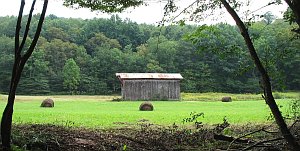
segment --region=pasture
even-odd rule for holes
[[[110,128],[124,126],[136,126],[136,124],[142,121],[146,121],[152,123],[162,125],[170,125],[174,123],[181,125],[184,118],[190,117],[190,112],[204,113],[204,117],[199,117],[198,121],[200,121],[206,124],[213,124],[222,123],[225,116],[230,123],[239,125],[244,124],[264,124],[272,122],[267,120],[270,113],[268,108],[264,101],[261,99],[261,95],[247,94],[206,93],[182,93],[182,97],[181,101],[151,101],[154,106],[154,111],[139,111],[139,106],[143,101],[123,101],[117,102],[112,100],[120,96],[17,96],[16,99],[13,118],[13,123],[18,124],[52,124],[71,127],[104,128]],[[290,93],[275,93],[275,95],[277,102],[281,107],[282,112],[286,113],[290,101],[299,98],[298,93],[288,92]],[[46,98],[53,98],[55,102],[55,108],[40,108],[41,101]],[[0,110],[3,111],[6,103],[6,96],[0,94]],[[233,102],[221,102],[220,99],[223,96],[230,96],[233,98]]]

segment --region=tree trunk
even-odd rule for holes
[[[299,150],[300,147],[293,135],[290,132],[277,105],[275,100],[272,94],[272,90],[269,76],[267,72],[263,66],[257,54],[250,37],[248,31],[246,27],[232,7],[229,4],[226,0],[221,0],[222,3],[231,16],[232,16],[236,23],[244,39],[249,51],[252,58],[257,68],[261,75],[264,92],[264,98],[270,109],[281,132],[281,133],[290,146],[294,151]]]
[[[1,138],[3,150],[10,150],[11,144],[11,129],[12,123],[13,109],[15,98],[16,90],[25,64],[31,55],[36,45],[42,28],[48,3],[48,0],[44,0],[44,4],[43,8],[34,37],[30,46],[26,52],[23,56],[21,56],[21,52],[25,44],[29,31],[29,29],[33,12],[36,0],[33,0],[33,1],[29,15],[21,44],[20,45],[19,39],[20,35],[21,23],[22,19],[23,11],[25,4],[25,0],[21,0],[21,4],[20,8],[16,27],[15,38],[15,59],[13,68],[9,94],[7,104],[4,110],[1,121]]]
[[[20,79],[21,73],[23,69],[24,65],[23,67],[19,67],[21,59],[16,59],[18,60],[15,60],[13,72],[16,75],[13,75],[11,81],[12,81],[8,98],[8,102],[3,113],[1,123],[1,135],[3,150],[10,150],[11,145],[10,147],[11,131],[12,121],[13,109],[16,91],[17,86]]]
[[[284,1],[288,4],[295,16],[295,21],[298,25],[300,29],[300,1],[298,0],[286,0]]]

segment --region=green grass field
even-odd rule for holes
[[[205,93],[197,93],[193,94],[189,93],[182,93],[182,101],[153,101],[154,111],[150,112],[143,112],[138,110],[139,106],[142,102],[138,101],[134,101],[112,102],[111,100],[120,96],[47,96],[55,100],[55,108],[40,108],[41,99],[42,100],[48,97],[46,96],[17,96],[15,104],[13,119],[13,123],[47,123],[59,125],[70,126],[96,128],[107,128],[117,126],[134,125],[141,120],[149,120],[149,122],[162,125],[170,125],[174,123],[181,124],[183,119],[189,117],[190,112],[204,113],[204,118],[199,118],[199,121],[209,124],[223,123],[222,122],[225,115],[231,124],[245,124],[249,123],[254,124],[258,123],[259,124],[268,123],[267,119],[270,113],[268,107],[259,95],[243,94]],[[282,111],[286,112],[287,106],[291,100],[298,98],[298,93],[279,93],[277,101],[282,107]],[[0,94],[0,110],[2,112],[6,103],[6,96]],[[234,102],[226,103],[218,100],[223,96],[232,96]]]

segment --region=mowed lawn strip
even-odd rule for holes
[[[229,122],[233,124],[248,124],[246,123],[259,124],[268,123],[267,119],[270,113],[268,108],[264,101],[260,100],[236,101],[226,103],[218,101],[209,102],[195,101],[153,101],[154,111],[139,111],[139,106],[143,101],[126,101],[122,102],[100,101],[93,101],[96,97],[95,95],[92,99],[81,97],[75,101],[72,101],[66,97],[61,100],[59,96],[55,101],[55,108],[41,108],[40,105],[41,101],[36,101],[35,99],[23,101],[21,100],[16,101],[13,118],[13,123],[36,123],[43,124],[47,123],[52,124],[70,126],[96,128],[107,128],[117,126],[121,126],[135,124],[139,121],[149,120],[149,122],[162,125],[181,124],[183,119],[189,117],[191,112],[204,113],[204,118],[200,118],[197,120],[209,124],[214,124],[221,123],[226,115]],[[277,101],[280,105],[284,106],[281,110],[286,111],[285,107],[291,99],[282,99]],[[3,110],[6,103],[5,101],[0,101],[0,109]]]

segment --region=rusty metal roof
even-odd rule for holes
[[[120,79],[183,79],[183,78],[180,73],[116,73],[116,76]]]

